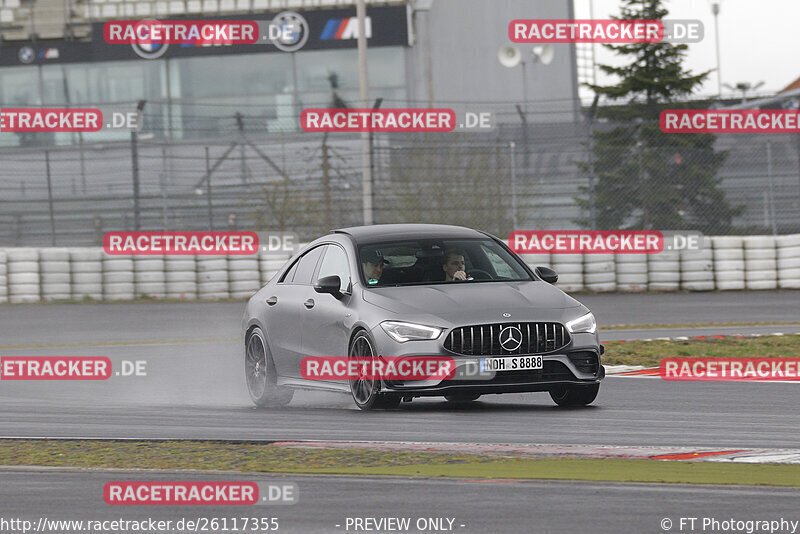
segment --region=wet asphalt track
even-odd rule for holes
[[[638,445],[676,445],[712,447],[800,447],[797,384],[675,383],[652,379],[608,377],[594,407],[572,410],[556,409],[546,393],[488,396],[471,406],[453,406],[437,399],[417,400],[392,412],[358,412],[346,395],[299,391],[289,407],[272,411],[254,410],[245,392],[238,338],[242,303],[134,303],[106,304],[0,306],[0,355],[108,355],[117,371],[121,360],[147,360],[147,377],[113,377],[102,382],[0,382],[0,437],[64,437],[383,440]],[[26,469],[0,469],[0,519],[158,519],[248,517],[278,517],[281,532],[343,532],[347,517],[454,518],[453,532],[663,532],[660,521],[670,517],[677,532],[679,517],[800,520],[795,508],[800,491],[764,488],[536,481],[527,482],[306,476],[225,475],[225,479],[297,482],[300,492],[299,503],[289,506],[213,507],[113,507],[103,503],[102,486],[110,480],[221,480],[215,475]],[[800,321],[800,292],[680,295],[606,295],[581,297],[603,324],[643,324]],[[603,339],[638,339],[667,336],[742,333],[799,332],[800,325],[609,330]]]
[[[37,523],[41,517],[51,520],[171,520],[175,524],[181,519],[251,517],[277,517],[281,532],[304,533],[344,533],[348,518],[381,517],[409,518],[413,526],[421,518],[451,518],[454,533],[577,533],[663,532],[661,525],[665,517],[672,522],[672,531],[679,532],[680,517],[712,517],[718,520],[800,520],[796,505],[800,490],[768,488],[539,481],[482,481],[450,479],[360,478],[332,476],[268,476],[238,475],[227,479],[253,481],[261,484],[295,482],[299,491],[299,501],[294,505],[234,506],[109,506],[104,503],[102,490],[105,482],[127,480],[221,480],[216,476],[187,474],[133,474],[129,472],[77,472],[12,470],[1,471],[0,500],[3,504],[0,519],[19,518]],[[422,531],[413,528],[405,532],[448,532],[430,529]],[[694,532],[701,532],[701,518]]]
[[[674,383],[655,379],[609,378],[604,382],[596,406],[578,410],[557,410],[546,393],[484,396],[475,406],[455,407],[437,399],[416,400],[393,412],[359,413],[346,395],[299,391],[289,408],[271,411],[253,410],[246,394],[238,340],[242,303],[134,303],[126,304],[34,305],[0,307],[0,355],[108,355],[117,371],[121,360],[147,360],[147,377],[119,377],[97,382],[0,382],[0,437],[67,437],[384,440],[758,447],[799,447],[800,443],[796,430],[800,425],[795,384],[721,383]],[[775,322],[800,319],[800,291],[669,295],[599,295],[579,297],[596,313],[601,324],[738,322],[743,321]],[[664,330],[609,330],[607,339],[659,337]],[[736,331],[800,331],[800,326],[731,327]],[[701,329],[671,329],[670,336],[720,331],[714,327]]]

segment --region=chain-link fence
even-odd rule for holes
[[[674,135],[663,146],[635,138],[609,140],[610,124],[553,123],[501,124],[491,131],[430,134],[372,134],[374,222],[435,222],[477,227],[504,237],[513,229],[648,228],[663,230],[691,229],[717,234],[800,232],[800,143],[795,135],[742,134],[720,135],[707,146],[690,145]],[[112,230],[153,230],[252,229],[296,232],[306,240],[334,228],[363,223],[361,146],[358,134],[277,133],[248,126],[213,137],[202,137],[180,142],[140,135],[101,144],[72,141],[69,146],[49,146],[41,139],[0,150],[0,246],[57,245],[100,244],[103,233]],[[253,116],[240,116],[246,126],[257,122]],[[228,119],[236,125],[235,111]]]

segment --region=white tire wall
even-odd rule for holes
[[[287,253],[282,257],[267,253],[262,251],[259,258],[259,264],[260,278],[262,286],[269,282],[272,278],[289,260],[289,256]]]
[[[743,241],[743,237],[733,236],[717,236],[711,237],[712,245],[712,255],[714,266],[715,286],[717,290],[740,290],[745,289],[745,267]]]
[[[230,294],[227,256],[218,256],[198,255],[196,259],[197,267],[197,295],[199,300],[217,300],[230,298]]]
[[[39,260],[39,250],[34,248],[13,248],[6,251],[6,272],[7,294],[8,301],[12,303],[29,303],[41,301],[40,285]]]
[[[96,247],[69,248],[70,255],[71,285],[72,299],[84,299],[103,300],[103,258],[105,254],[101,248]]]
[[[585,254],[583,258],[584,274],[584,283],[587,290],[594,292],[613,292],[617,289],[615,254]]]
[[[700,245],[700,250],[682,250],[679,255],[680,259],[681,289],[692,291],[710,291],[715,289],[714,267],[712,242],[709,237],[704,236]]]
[[[780,236],[776,239],[777,255],[777,261],[778,287],[781,289],[800,289],[800,234],[794,234],[792,235]]]
[[[69,249],[65,248],[43,248],[39,250],[39,267],[41,286],[41,294],[42,300],[48,301],[67,300],[72,298],[71,283],[71,277],[70,254]]]
[[[134,280],[135,294],[137,298],[145,298],[162,299],[166,297],[165,261],[163,256],[142,256],[133,256],[134,264]]]
[[[615,261],[617,290],[621,292],[642,292],[647,291],[648,279],[648,262],[647,255],[643,254],[615,254]]]
[[[260,264],[258,255],[230,255],[228,258],[229,286],[230,294],[231,298],[243,300],[248,299],[261,288]]]
[[[663,251],[657,254],[651,254],[647,255],[648,260],[648,290],[653,291],[676,291],[680,289],[680,254],[676,251]]]
[[[198,291],[197,286],[197,265],[196,256],[192,255],[170,255],[165,257],[165,281],[166,297],[170,299],[191,300],[196,300]]]
[[[778,287],[777,258],[776,242],[774,236],[751,236],[744,239],[745,280],[747,289],[758,290],[776,289]]]
[[[8,290],[7,267],[7,254],[4,250],[0,250],[0,303],[4,303],[8,302]]]
[[[552,267],[558,275],[558,281],[555,285],[566,292],[576,292],[585,290],[583,270],[583,261],[584,259],[582,254],[552,254],[551,259]]]
[[[102,262],[103,274],[103,289],[104,299],[112,301],[131,300],[135,298],[134,270],[134,261],[132,256],[117,256],[104,254]]]

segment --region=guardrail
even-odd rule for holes
[[[256,256],[139,256],[127,257],[106,255],[101,247],[78,247],[74,248],[0,248],[0,302],[17,303],[68,300],[129,300],[141,298],[192,300],[247,299],[272,277],[290,257],[263,252]],[[698,251],[664,252],[654,255],[632,254],[528,254],[521,257],[532,266],[550,266],[559,273],[558,286],[568,292],[615,292],[800,289],[800,234],[779,236],[728,236],[706,237],[703,249]]]

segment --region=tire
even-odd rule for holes
[[[451,395],[445,395],[444,398],[449,402],[458,404],[461,403],[469,403],[475,401],[482,396],[479,394],[455,394]]]
[[[372,379],[362,378],[357,378],[349,380],[350,390],[355,403],[359,409],[366,411],[377,409],[389,409],[398,407],[402,397],[395,395],[389,395],[380,393],[380,380],[373,377]],[[371,358],[375,356],[372,342],[365,331],[359,331],[354,338],[347,353],[351,357]]]
[[[593,384],[588,386],[558,386],[550,390],[550,395],[552,399],[558,406],[565,407],[571,407],[584,406],[592,403],[596,398],[598,394],[600,384]]]
[[[245,359],[244,363],[245,379],[249,395],[256,406],[263,408],[284,406],[290,403],[293,396],[293,390],[277,386],[277,372],[270,352],[266,343],[264,334],[260,328],[256,327],[247,338],[245,345]]]

